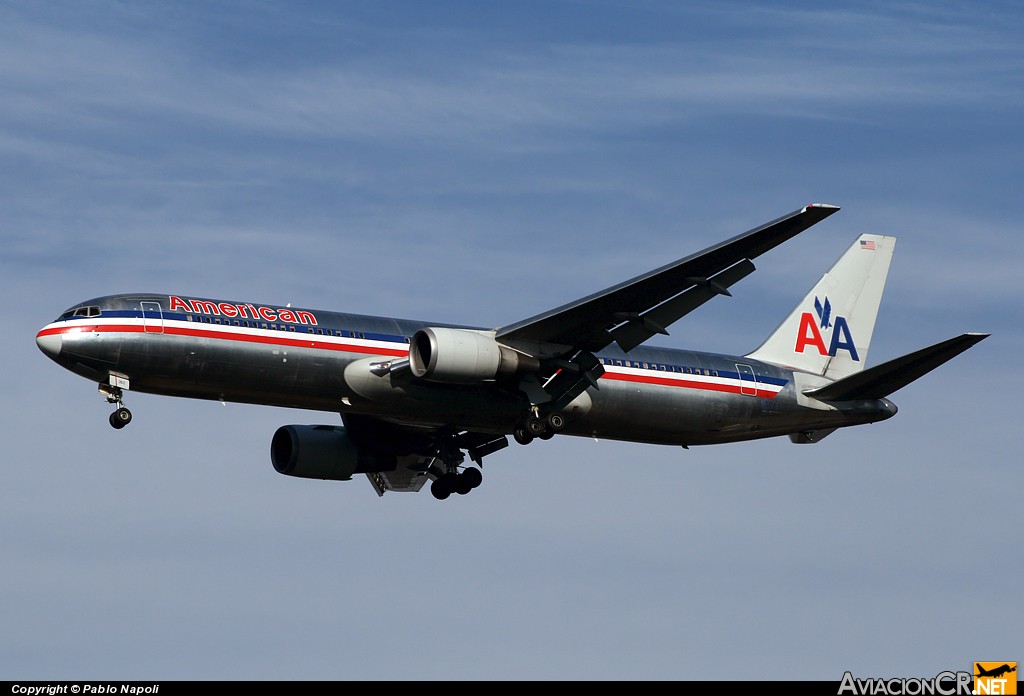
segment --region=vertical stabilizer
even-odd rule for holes
[[[747,357],[827,377],[836,380],[864,369],[876,318],[896,241],[895,237],[863,234],[821,279],[796,308],[764,343]]]

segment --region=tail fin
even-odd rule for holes
[[[746,357],[828,377],[837,380],[863,370],[895,244],[895,237],[863,234],[825,274],[803,300],[761,346]]]

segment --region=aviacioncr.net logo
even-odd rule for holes
[[[969,672],[942,671],[932,679],[918,678],[868,678],[862,679],[856,678],[848,671],[843,675],[838,692],[838,696],[848,695],[853,696],[965,696],[972,694],[971,686],[972,676]]]

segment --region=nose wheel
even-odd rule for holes
[[[132,416],[130,410],[123,406],[119,406],[115,411],[110,414],[109,419],[110,425],[116,429],[121,429],[131,422]]]
[[[111,426],[116,429],[121,429],[130,423],[132,419],[132,413],[123,405],[123,390],[119,387],[101,383],[99,386],[99,391],[105,398],[108,403],[116,404],[117,408],[110,415],[108,420]]]

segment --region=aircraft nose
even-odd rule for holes
[[[41,332],[37,335],[36,342],[41,351],[51,358],[55,358],[59,356],[62,346],[62,338],[61,334],[48,334]]]

